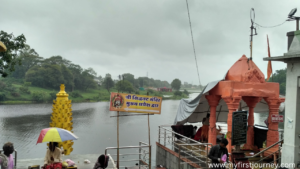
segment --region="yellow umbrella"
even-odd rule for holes
[[[5,45],[3,44],[4,43],[0,41],[0,52],[5,52],[7,49]]]

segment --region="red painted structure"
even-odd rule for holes
[[[157,88],[157,91],[170,92],[172,92],[172,90],[173,89],[164,87],[162,88]]]
[[[280,103],[284,102],[285,99],[279,97],[279,84],[271,82],[265,82],[265,78],[264,75],[254,62],[243,55],[229,70],[226,76],[224,81],[220,81],[213,89],[209,91],[209,95],[206,95],[206,99],[208,100],[210,107],[210,115],[209,138],[208,142],[214,145],[216,144],[216,108],[222,98],[226,102],[229,111],[227,123],[228,127],[228,131],[227,138],[229,143],[227,147],[229,152],[232,153],[231,135],[232,127],[232,113],[238,110],[240,101],[242,100],[248,105],[249,109],[248,125],[247,138],[247,142],[243,148],[253,148],[254,144],[254,108],[259,101],[263,99],[268,103],[269,109],[269,118],[268,116],[269,129],[267,135],[267,147],[273,144],[279,140],[278,127],[278,122],[272,122],[271,118],[273,114],[274,115],[278,115]]]

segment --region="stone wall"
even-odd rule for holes
[[[191,161],[185,158],[181,158],[181,162],[188,162],[186,163],[181,163],[181,164],[180,168],[179,168],[178,163],[178,153],[176,153],[173,151],[158,143],[155,144],[157,145],[156,152],[156,166],[158,165],[162,165],[168,169],[194,169],[200,169],[201,167],[194,163],[189,163],[193,161]]]

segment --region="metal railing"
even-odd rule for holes
[[[17,150],[14,150],[14,156],[15,154],[14,161],[14,168],[16,168],[17,164]],[[0,154],[2,154],[3,150],[0,150]]]
[[[246,156],[246,158],[253,158],[258,156],[262,157],[257,161],[256,162],[256,163],[260,163],[264,161],[264,160],[269,158],[275,155],[275,158],[278,153],[278,158],[277,158],[273,161],[272,161],[268,163],[273,163],[277,164],[277,162],[280,166],[281,162],[281,155],[282,144],[284,140],[281,140],[277,142],[268,147],[261,151],[257,153],[252,156]],[[272,148],[277,145],[278,145],[278,150],[275,151],[264,157],[263,153]],[[281,145],[279,145],[280,143]]]
[[[171,130],[171,125],[161,125],[163,126],[159,126],[158,142],[162,145],[166,147],[175,152],[178,152],[179,157],[178,158],[178,165],[180,169],[181,164],[188,163],[192,163],[196,164],[202,168],[208,168],[208,163],[212,162],[211,161],[208,157],[208,150],[212,147],[212,143],[202,143],[187,137],[175,132]],[[186,160],[183,162],[182,158],[188,159],[191,162],[186,162]],[[176,136],[180,136],[182,138],[178,139],[177,140]]]
[[[139,149],[139,153],[129,153],[119,154],[119,158],[121,156],[125,156],[138,155],[138,159],[123,160],[119,160],[119,162],[130,162],[137,161],[139,165],[139,169],[143,169],[150,168],[148,169],[152,168],[149,166],[151,158],[150,156],[149,158],[149,154],[151,154],[151,145],[148,144],[143,142],[139,142],[139,146],[127,146],[119,147],[120,150],[127,149]],[[105,155],[109,154],[108,153],[108,150],[116,150],[119,148],[115,147],[107,147],[105,150]],[[125,168],[130,166],[120,166],[120,168]],[[111,156],[117,156],[117,154],[111,154]],[[117,160],[114,160],[114,162],[117,162]],[[148,163],[145,162],[148,161]],[[149,151],[150,149],[150,153]]]

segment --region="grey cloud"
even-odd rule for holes
[[[60,55],[85,68],[92,67],[102,76],[110,72],[115,78],[119,74],[128,72],[137,76],[145,76],[148,71],[151,78],[171,81],[176,78],[198,85],[198,79],[192,45],[188,18],[185,0],[156,0],[148,1],[134,0],[122,1],[118,0],[102,1],[76,1],[72,0],[58,1],[48,1],[17,0],[2,2],[0,9],[1,15],[0,21],[2,30],[16,34],[24,34],[32,47],[43,57],[50,57],[54,55]],[[268,0],[262,1],[251,1],[229,0],[225,1],[213,0],[208,1],[194,0],[188,0],[189,4],[200,76],[202,84],[222,78],[231,65],[244,54],[249,57],[249,33],[250,21],[249,14],[251,7],[255,8],[256,16],[256,22],[265,25],[273,25],[283,22],[291,9],[300,5],[300,2],[289,2]],[[255,62],[266,75],[267,62],[262,61],[262,57],[267,57],[266,33],[269,35],[272,56],[278,56],[286,52],[286,32],[296,29],[294,22],[285,24],[279,27],[266,29],[258,28],[258,35],[254,37],[253,58]],[[273,62],[273,70],[284,68],[286,64]]]

